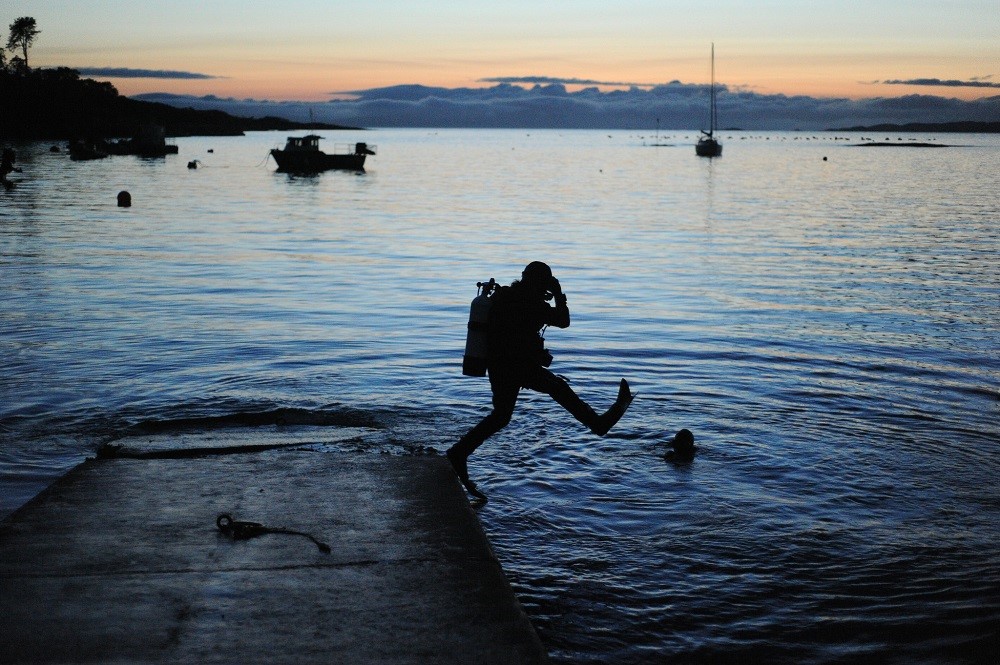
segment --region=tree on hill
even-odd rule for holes
[[[23,65],[26,70],[28,67],[28,49],[33,43],[36,37],[41,32],[37,28],[36,20],[32,17],[19,17],[9,26],[10,34],[7,43],[7,48],[13,51],[20,48],[23,54]]]

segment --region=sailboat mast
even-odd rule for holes
[[[712,43],[711,48],[711,107],[710,130],[710,135],[713,135],[716,128],[717,115],[716,117],[716,102],[714,80],[715,82],[714,57],[714,43]]]

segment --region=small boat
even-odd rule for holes
[[[363,142],[356,143],[352,152],[348,147],[345,151],[329,154],[319,150],[320,135],[308,135],[303,137],[288,137],[284,149],[272,149],[270,153],[277,163],[279,172],[294,173],[314,173],[332,169],[338,169],[363,171],[366,156],[376,154],[374,148]]]
[[[70,159],[74,161],[87,161],[107,158],[109,154],[102,143],[85,140],[76,140],[69,144],[69,149]]]
[[[141,123],[139,130],[133,138],[111,142],[107,144],[107,151],[114,155],[134,155],[142,157],[163,157],[169,154],[178,154],[179,150],[177,145],[166,143],[164,126],[153,123]]]
[[[710,127],[709,131],[701,130],[702,136],[696,145],[696,155],[704,157],[719,157],[722,153],[722,144],[714,136],[717,118],[716,103],[714,65],[714,42],[712,46],[711,56]]]

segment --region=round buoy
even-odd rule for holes
[[[117,198],[117,205],[120,207],[131,207],[131,194],[127,191],[123,190],[118,193]]]

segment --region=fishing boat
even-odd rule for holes
[[[338,169],[363,171],[366,157],[375,154],[374,147],[362,142],[356,143],[352,152],[349,147],[343,152],[325,153],[319,149],[320,135],[308,135],[303,137],[288,137],[284,149],[271,149],[270,154],[277,163],[279,172],[294,173],[315,173],[332,169]]]
[[[719,157],[722,153],[722,143],[714,137],[717,119],[714,64],[714,44],[713,42],[711,53],[710,123],[709,131],[701,130],[702,136],[696,144],[696,155],[704,157]]]

